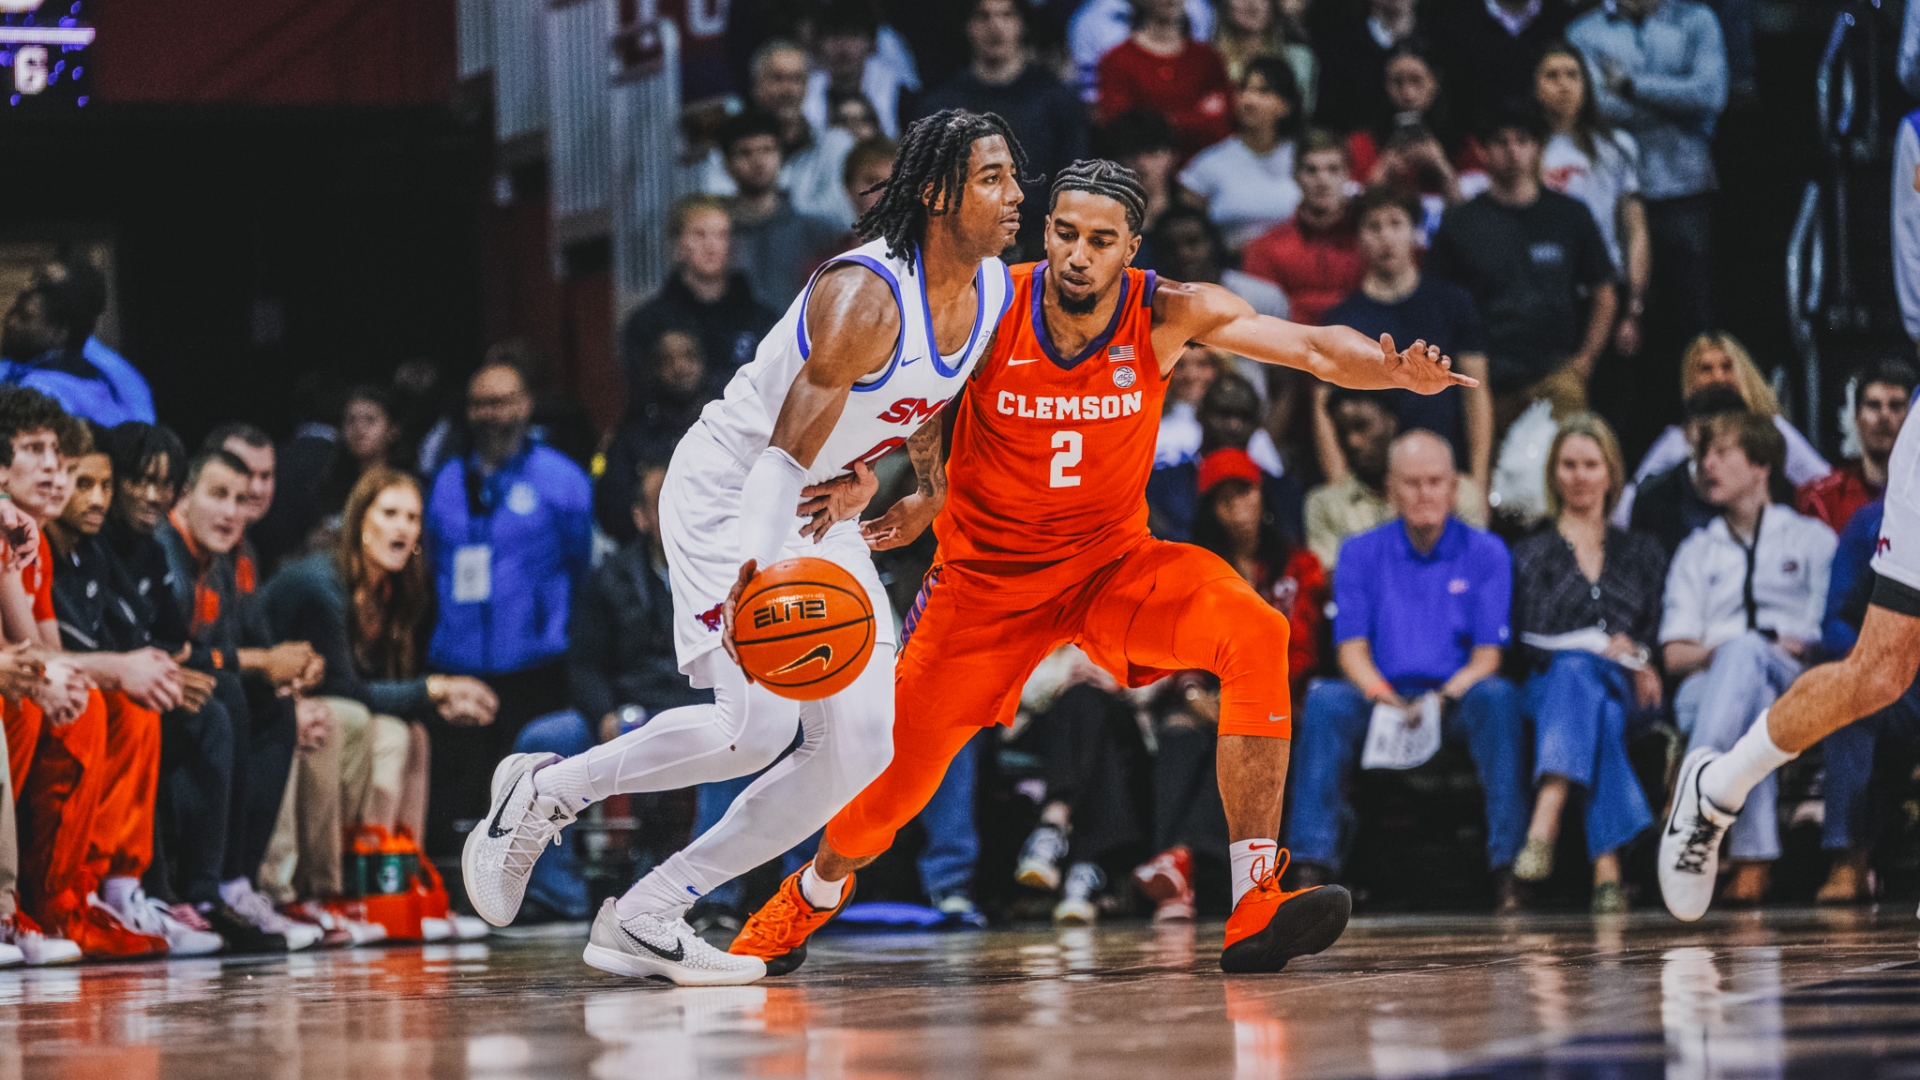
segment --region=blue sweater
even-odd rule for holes
[[[548,447],[531,443],[486,478],[471,458],[451,460],[439,471],[430,492],[425,534],[436,583],[438,614],[428,653],[431,670],[474,675],[504,674],[524,670],[562,657],[568,649],[568,624],[572,598],[589,566],[591,542],[591,486],[586,474],[567,457]]]

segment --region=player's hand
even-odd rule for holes
[[[189,713],[198,713],[210,698],[216,685],[215,677],[210,673],[182,667],[180,671],[182,682],[182,709]]]
[[[0,541],[6,545],[4,568],[6,572],[21,573],[36,560],[38,548],[38,529],[34,519],[11,500],[0,499]]]
[[[861,460],[852,464],[852,473],[803,488],[797,516],[812,518],[800,531],[801,535],[817,544],[831,527],[841,521],[858,518],[878,492],[879,482],[870,466]]]
[[[180,707],[184,699],[184,684],[179,665],[161,649],[148,647],[125,654],[120,661],[120,688],[134,704],[155,712],[166,713]]]
[[[881,517],[862,526],[862,535],[871,550],[887,550],[905,546],[915,541],[933,521],[938,511],[937,505],[923,494],[915,492],[900,500]]]
[[[1395,384],[1424,395],[1431,395],[1453,386],[1473,387],[1480,385],[1477,379],[1452,371],[1452,360],[1441,353],[1439,348],[1418,340],[1404,351],[1397,351],[1391,334],[1381,334],[1379,341],[1388,374]]]
[[[29,643],[23,642],[0,647],[0,695],[17,700],[33,696],[47,682],[43,661],[31,651]]]
[[[756,560],[748,559],[742,566],[738,576],[722,606],[722,645],[729,657],[745,672],[734,641],[734,631],[737,605],[758,568]],[[754,681],[751,674],[747,672],[746,677],[749,684]]]

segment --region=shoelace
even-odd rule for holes
[[[783,942],[790,936],[793,924],[802,915],[799,906],[783,891],[776,894],[749,923],[743,931],[742,937],[762,939],[770,943]]]
[[[502,870],[523,877],[529,875],[533,865],[550,841],[555,847],[561,844],[560,830],[562,822],[556,821],[552,815],[540,814],[536,805],[529,805],[528,811],[519,826],[513,830],[506,848],[502,853],[500,865]]]
[[[1697,874],[1704,873],[1706,860],[1713,844],[1718,838],[1719,828],[1703,814],[1696,814],[1692,830],[1675,864],[1676,871]]]
[[[1279,862],[1263,875],[1257,876],[1252,891],[1264,894],[1270,894],[1282,902],[1290,896],[1308,890],[1296,890],[1294,894],[1283,891],[1280,886],[1280,881],[1290,863],[1290,852],[1284,848],[1279,848],[1276,853]]]

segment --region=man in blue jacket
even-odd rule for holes
[[[91,335],[107,304],[105,275],[83,260],[42,266],[8,312],[0,342],[0,382],[35,388],[56,399],[70,413],[110,428],[126,421],[155,422],[151,391],[139,371],[117,353]]]
[[[515,367],[489,363],[469,383],[467,416],[473,448],[467,456],[448,462],[433,480],[424,536],[435,577],[439,613],[429,648],[430,669],[479,677],[492,687],[500,700],[495,722],[490,728],[468,728],[432,723],[433,753],[427,846],[429,851],[453,851],[489,804],[487,777],[529,719],[567,707],[566,659],[571,601],[589,566],[591,539],[591,487],[584,470],[560,453],[528,438],[533,403],[523,376]]]

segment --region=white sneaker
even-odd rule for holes
[[[766,965],[761,958],[724,953],[699,937],[683,919],[644,914],[623,921],[618,917],[614,898],[605,901],[592,926],[583,958],[587,964],[603,971],[640,978],[660,977],[685,986],[727,986],[754,983],[766,975]]]
[[[508,927],[519,910],[533,865],[549,843],[560,844],[559,829],[575,820],[576,812],[551,798],[535,794],[531,778],[535,768],[558,759],[557,754],[510,754],[496,768],[492,778],[490,815],[471,830],[463,847],[462,867],[467,896],[480,916],[495,926]]]
[[[265,933],[281,935],[285,939],[289,953],[305,950],[319,943],[326,933],[322,928],[311,923],[288,918],[276,910],[269,899],[249,886],[245,893],[229,905],[251,924]]]
[[[0,943],[0,968],[19,966],[25,964],[25,956],[24,951],[15,945]]]
[[[444,941],[453,935],[453,929],[449,920],[437,917],[424,917],[420,920],[422,940],[429,943]]]
[[[1715,885],[1721,840],[1738,815],[1719,808],[1700,792],[1700,776],[1705,767],[1720,756],[1719,751],[1703,748],[1691,751],[1683,761],[1668,818],[1660,840],[1658,876],[1665,905],[1678,920],[1690,922],[1700,919],[1710,906]]]
[[[25,965],[32,967],[77,963],[82,959],[82,953],[77,943],[65,938],[47,935],[23,912],[17,912],[12,917],[0,918],[0,943],[16,948],[22,953]]]
[[[1016,871],[1016,883],[1027,887],[1043,889],[1050,892],[1058,889],[1061,884],[1060,861],[1068,855],[1069,843],[1064,831],[1050,824],[1042,824],[1034,829],[1024,844]]]
[[[226,943],[201,919],[196,927],[180,917],[166,904],[145,894],[143,890],[136,888],[128,901],[126,910],[114,909],[130,927],[139,932],[164,937],[168,944],[170,956],[198,956],[219,952]]]
[[[1105,875],[1095,863],[1074,863],[1068,871],[1063,898],[1056,906],[1053,913],[1054,924],[1061,926],[1092,926],[1098,919],[1098,909],[1092,897],[1105,883]]]

